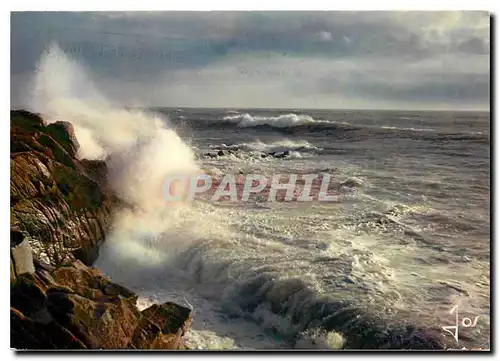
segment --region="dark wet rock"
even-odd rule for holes
[[[10,248],[15,247],[21,244],[25,239],[24,235],[19,231],[15,230],[11,230],[10,235]]]
[[[69,265],[54,268],[50,271],[38,266],[35,273],[19,276],[15,282],[11,283],[11,347],[19,349],[56,349],[73,348],[118,349],[130,348],[141,349],[177,349],[184,348],[183,337],[191,322],[191,310],[176,304],[168,302],[160,305],[154,305],[141,312],[136,308],[137,295],[124,287],[110,281],[96,269],[87,267],[81,262],[77,261]]]
[[[219,150],[217,154],[217,156],[224,156],[225,154],[223,150]]]
[[[84,349],[87,347],[69,331],[61,326],[57,323],[51,320],[47,322],[38,321],[24,315],[18,310],[11,307],[10,314],[10,329],[11,347],[18,349],[46,350],[51,349]]]
[[[106,191],[108,190],[108,169],[105,161],[99,160],[93,160],[83,159],[79,161],[83,167],[85,172],[88,177],[98,183],[101,188]]]
[[[95,245],[88,247],[83,248],[79,248],[73,251],[72,252],[73,255],[75,259],[82,261],[85,265],[90,266],[92,266],[98,258],[99,256],[99,250],[103,242],[100,239]]]
[[[281,159],[286,157],[290,155],[290,151],[288,150],[281,152],[272,152],[268,153],[269,156],[273,156],[275,158]]]
[[[362,181],[356,178],[351,178],[341,183],[340,185],[345,187],[352,188],[358,188],[362,186]]]
[[[11,295],[10,293],[11,301],[10,300],[11,306],[19,310],[22,309],[24,314],[28,316],[36,315],[35,314],[45,307],[45,293],[36,283],[35,277],[31,274],[22,274],[11,285]]]

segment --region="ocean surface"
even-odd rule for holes
[[[443,333],[442,326],[455,326],[457,309],[460,324],[458,343],[447,333],[451,347],[490,348],[490,113],[476,112],[365,111],[228,109],[162,109],[147,110],[156,114],[191,147],[202,170],[218,178],[226,174],[330,174],[340,196],[336,202],[268,202],[252,199],[247,202],[215,202],[199,200],[166,212],[161,233],[148,231],[148,217],[139,226],[127,223],[126,217],[104,245],[96,265],[114,280],[128,286],[140,295],[139,306],[171,300],[193,308],[194,323],[186,338],[190,347],[204,349],[355,348],[360,337],[370,344],[367,327],[394,328],[409,324],[435,329]],[[464,327],[461,320],[478,316],[476,326]],[[285,157],[265,156],[270,153],[289,151]],[[164,158],[174,160],[177,154],[164,154]],[[223,150],[223,156],[205,156]]]

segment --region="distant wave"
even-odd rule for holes
[[[297,114],[293,113],[267,117],[261,116],[253,116],[247,113],[243,114],[229,115],[223,118],[223,120],[235,124],[240,127],[248,127],[265,126],[265,125],[278,128],[284,128],[306,126],[318,126],[323,129],[333,127],[356,129],[386,130],[401,131],[424,132],[434,132],[437,130],[430,128],[396,127],[397,126],[379,125],[372,125],[354,124],[343,121],[332,121],[315,119],[309,115],[303,114]]]
[[[321,151],[321,148],[317,147],[305,140],[290,140],[286,139],[269,143],[265,143],[258,140],[254,142],[244,143],[229,145],[224,144],[216,145],[212,145],[209,147],[213,149],[213,148],[225,150],[231,150],[235,151],[240,150],[252,152],[252,151],[263,152],[273,152],[296,151]]]
[[[425,132],[434,132],[435,130],[436,129],[428,128],[415,128],[411,127],[405,128],[406,127],[401,128],[393,126],[382,126],[379,128],[383,129],[401,131],[406,131]]]
[[[221,121],[209,124],[210,126],[223,127],[230,125],[242,128],[250,128],[279,131],[289,134],[296,134],[304,131],[309,132],[321,132],[326,136],[336,136],[347,139],[352,138],[356,139],[369,138],[375,136],[386,137],[409,138],[416,138],[429,141],[456,140],[489,141],[489,135],[481,132],[460,131],[435,128],[401,127],[384,124],[365,124],[340,120],[336,121],[332,120],[316,119],[309,115],[292,113],[275,116],[259,116],[246,113],[242,114],[233,114],[224,116]]]
[[[264,125],[268,125],[273,127],[282,128],[292,127],[311,124],[324,123],[329,123],[328,121],[316,120],[309,115],[297,114],[293,113],[276,116],[267,117],[261,116],[253,116],[247,113],[243,114],[229,115],[222,118],[226,121],[237,124],[240,127],[251,127]]]

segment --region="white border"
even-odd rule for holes
[[[423,0],[414,3],[398,0],[386,0],[372,1],[352,0],[341,2],[326,0],[310,0],[303,2],[292,2],[288,0],[254,0],[245,2],[227,1],[222,0],[200,1],[187,0],[162,2],[150,0],[135,1],[125,0],[88,0],[84,2],[56,1],[38,1],[19,0],[7,7],[7,2],[2,2],[0,6],[6,10],[1,12],[1,32],[2,45],[1,70],[3,86],[1,99],[2,105],[2,114],[5,118],[0,122],[0,133],[3,139],[0,143],[2,149],[0,187],[2,197],[1,204],[1,218],[4,243],[8,243],[8,222],[10,215],[7,205],[9,201],[7,190],[10,186],[9,179],[10,175],[7,155],[9,144],[9,126],[7,122],[7,112],[10,108],[10,72],[9,68],[10,58],[6,55],[10,53],[10,16],[9,11],[30,11],[64,10],[68,11],[95,10],[219,10],[484,10],[496,13],[499,1],[487,0],[463,1],[459,0]],[[16,356],[10,351],[9,338],[9,297],[5,293],[1,300],[2,328],[1,343],[2,358],[12,359]],[[373,357],[378,355],[372,353],[368,355],[360,354],[355,355],[337,354],[326,356],[338,358],[359,358],[363,356]],[[181,357],[189,359],[197,356],[192,354],[174,354],[170,353],[166,355],[158,354],[152,357]],[[3,269],[7,274],[8,254],[5,244]],[[91,356],[99,358],[110,357],[121,357],[121,354],[100,354]],[[420,353],[415,357],[436,358],[441,355]],[[492,225],[498,235],[497,225],[500,221],[495,213],[495,218]],[[495,304],[495,316],[494,325],[500,311],[497,306],[498,298]],[[252,358],[266,359],[272,355],[253,355]],[[47,354],[38,358],[50,360],[55,354]],[[289,357],[288,354],[273,353],[272,357]],[[499,125],[496,125],[495,138],[500,139]],[[498,329],[493,343],[498,347],[499,343]],[[6,282],[8,277],[4,273],[3,278]],[[208,356],[220,357],[219,353]],[[494,165],[498,168],[498,157]],[[474,358],[482,355],[468,355]],[[499,189],[497,182],[494,188]],[[497,278],[491,275],[492,281]],[[498,28],[498,18],[495,26]],[[7,290],[6,283],[3,288]]]
[[[233,1],[215,0],[210,1],[190,0],[181,0],[160,2],[152,0],[137,1],[123,0],[109,0],[105,1],[91,0],[83,2],[46,1],[24,0],[13,3],[10,10],[29,10],[33,11],[62,10],[74,11],[91,10],[182,10],[308,10],[493,10],[495,1],[491,0],[462,1],[444,0],[430,1],[426,0],[412,3],[406,1],[394,0],[369,1],[365,0],[334,1],[328,0],[311,0],[299,2],[293,2],[286,0],[272,0]]]

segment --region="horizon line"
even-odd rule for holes
[[[126,109],[200,109],[221,110],[219,109],[230,110],[252,110],[297,111],[307,110],[318,111],[390,111],[399,112],[403,111],[416,112],[474,112],[491,113],[491,107],[488,109],[434,109],[430,108],[428,109],[394,108],[332,108],[288,107],[277,108],[263,107],[242,107],[226,106],[222,107],[206,106],[175,106],[153,105],[146,106],[142,105],[136,105],[130,106],[122,106]],[[30,107],[20,106],[14,106],[10,105],[10,110],[21,110],[34,111],[27,109]]]
[[[214,109],[255,110],[315,110],[324,111],[322,110],[331,111],[408,111],[439,112],[480,112],[491,113],[491,107],[487,109],[443,109],[439,108],[435,109],[429,108],[430,109],[400,108],[322,108],[300,107],[278,107],[274,108],[266,107],[246,107],[224,106],[217,107],[213,106],[165,106],[155,105],[153,106],[129,106],[132,108],[157,108],[174,109],[178,108],[189,109]]]

